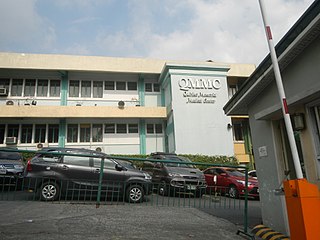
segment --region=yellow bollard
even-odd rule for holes
[[[306,179],[296,179],[292,180],[284,181],[284,187],[288,217],[290,229],[290,240],[320,240],[320,194],[317,186],[308,182]]]

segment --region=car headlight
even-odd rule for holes
[[[22,169],[25,168],[21,165],[14,165],[14,168],[17,169]]]
[[[181,175],[177,173],[169,173],[168,175],[171,177],[181,177]]]
[[[243,185],[245,185],[245,181],[241,180],[237,180],[237,182]]]
[[[144,176],[146,180],[151,180],[152,179],[151,175],[147,174],[149,173],[144,173]]]

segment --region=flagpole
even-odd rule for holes
[[[277,87],[282,107],[282,110],[288,137],[292,155],[297,179],[302,179],[303,177],[302,171],[301,167],[297,148],[295,140],[292,126],[287,103],[281,76],[274,45],[273,41],[272,36],[271,28],[267,21],[265,8],[263,0],[259,0],[259,3],[266,34],[267,39],[273,66]]]

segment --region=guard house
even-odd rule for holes
[[[240,89],[224,107],[226,114],[230,116],[248,113],[253,144],[253,149],[259,182],[260,198],[262,209],[262,215],[264,224],[279,232],[288,233],[288,224],[284,194],[281,191],[283,180],[296,178],[293,162],[283,119],[280,100],[274,76],[270,55],[268,55],[261,63]],[[315,1],[287,33],[276,46],[277,54],[290,115],[292,120],[295,138],[298,149],[300,161],[304,176],[309,182],[317,184],[320,189],[320,67],[320,1]]]

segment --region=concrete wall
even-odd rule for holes
[[[170,72],[172,95],[172,104],[174,124],[175,148],[176,153],[198,154],[211,155],[225,155],[230,156],[234,155],[233,146],[232,131],[226,127],[232,120],[224,114],[223,107],[228,99],[227,83],[226,78],[227,67],[220,69],[211,68],[209,73],[208,69],[201,69],[201,66],[192,66],[196,69],[191,70],[182,68],[178,70],[169,70]],[[200,82],[204,84],[213,84],[213,87],[204,87]]]
[[[284,201],[284,197],[275,194],[274,190],[280,187],[285,175],[283,171],[289,169],[294,171],[290,162],[290,157],[288,154],[289,164],[285,160],[284,155],[285,153],[279,127],[279,121],[282,117],[280,110],[280,101],[277,89],[273,81],[249,106],[250,127],[252,135],[254,156],[259,178],[260,197],[262,206],[262,215],[264,224],[272,228],[281,232],[288,232],[286,213],[286,207]],[[289,110],[290,114],[301,112],[307,113],[307,104],[319,98],[320,94],[320,83],[319,79],[320,73],[320,39],[318,38],[309,47],[304,50],[302,54],[289,65],[282,73],[283,82],[289,106]],[[316,152],[313,142],[313,127],[307,124],[307,128],[301,132],[302,147],[303,157],[307,167],[307,178],[310,182],[319,183],[316,165]]]

